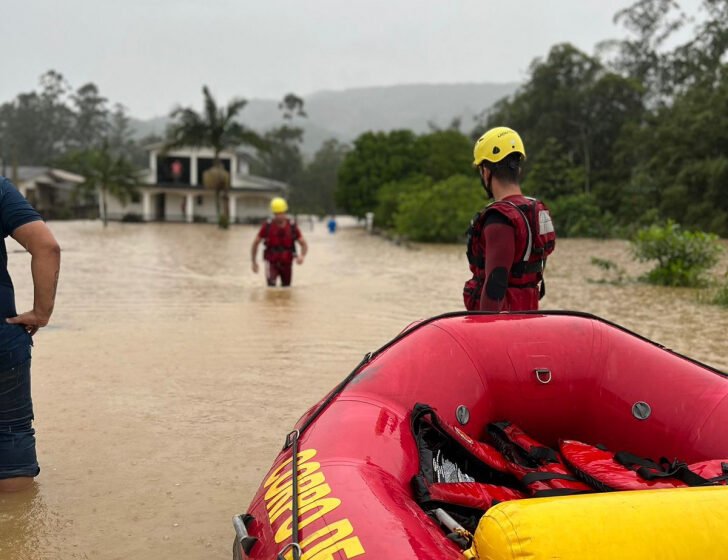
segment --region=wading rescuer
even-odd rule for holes
[[[464,286],[465,309],[491,311],[518,311],[538,309],[538,301],[545,293],[543,274],[547,257],[554,249],[556,236],[548,209],[541,201],[523,195],[519,184],[523,161],[527,155],[522,140],[514,130],[506,127],[499,127],[489,130],[478,139],[474,148],[474,162],[487,195],[495,200],[474,217],[468,231],[467,254],[472,277]]]
[[[287,216],[288,207],[287,203],[283,198],[277,197],[272,200],[270,206],[273,218],[263,223],[252,245],[251,252],[253,273],[258,273],[257,254],[258,246],[262,240],[265,245],[263,257],[266,262],[266,277],[268,286],[275,286],[279,276],[281,280],[281,286],[290,286],[292,274],[292,266],[294,259],[298,265],[303,264],[307,251],[307,244],[295,222]],[[296,243],[300,244],[301,254],[297,254]]]

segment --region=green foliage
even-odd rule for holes
[[[373,211],[377,204],[376,195],[381,186],[389,182],[401,180],[417,172],[421,159],[416,150],[416,137],[410,130],[397,130],[389,132],[367,132],[358,137],[354,142],[353,148],[346,156],[339,170],[336,202],[341,209],[361,218],[369,211]]]
[[[203,94],[204,106],[203,111],[199,113],[193,109],[180,107],[174,110],[170,115],[173,120],[167,131],[167,148],[182,147],[210,147],[214,150],[216,159],[223,149],[245,144],[263,148],[265,144],[256,133],[240,124],[236,119],[247,103],[245,99],[236,98],[231,100],[226,107],[219,106],[207,87],[203,86]]]
[[[251,167],[253,173],[266,177],[292,184],[300,175],[303,169],[303,159],[300,149],[300,145],[303,139],[303,132],[301,128],[284,125],[270,130],[264,134],[263,139],[266,149],[259,152]]]
[[[331,214],[336,211],[335,202],[335,193],[339,169],[348,151],[348,147],[333,138],[324,142],[314,156],[313,160],[308,164],[293,182],[291,189],[291,204],[298,211],[307,213],[326,214]]]
[[[426,176],[438,181],[456,174],[465,174],[472,170],[472,145],[469,139],[456,130],[439,130],[417,137],[410,131],[403,130],[388,132],[368,132],[356,138],[353,148],[347,155],[340,169],[336,195],[338,205],[344,210],[360,217],[369,211],[376,211],[378,204],[384,204],[384,222],[390,224],[393,210],[386,206],[391,203],[392,186],[382,199],[378,195],[381,188],[388,183],[398,183],[412,176]]]
[[[402,202],[409,196],[416,193],[421,190],[431,188],[433,184],[433,180],[429,177],[421,175],[416,175],[400,181],[395,181],[387,183],[380,188],[377,194],[377,199],[378,203],[375,212],[375,222],[378,227],[387,229],[394,227],[394,218]]]
[[[219,164],[219,155],[224,149],[238,146],[243,144],[263,149],[267,145],[260,136],[237,121],[237,117],[248,102],[240,98],[232,99],[226,107],[219,106],[206,85],[202,87],[204,107],[202,112],[198,113],[194,109],[179,107],[169,115],[173,120],[167,131],[166,150],[178,147],[211,147],[214,153],[215,162]],[[228,199],[229,181],[222,181],[220,187],[216,189],[219,227],[226,230],[230,223]]]
[[[557,234],[561,237],[592,237],[603,238],[610,237],[616,232],[616,223],[614,218],[611,214],[603,212],[599,207],[596,197],[592,194],[583,193],[573,195],[563,196],[548,204]]]
[[[418,172],[437,181],[445,179],[453,175],[472,173],[472,142],[458,130],[449,130],[439,130],[417,137],[415,144],[415,150],[418,155],[419,165]]]
[[[716,264],[722,249],[716,236],[699,231],[686,231],[673,221],[669,221],[663,226],[656,225],[640,230],[632,241],[633,254],[640,262],[657,261],[657,266],[642,279],[654,284],[674,286],[700,286],[706,284],[706,273]]]
[[[224,213],[223,213],[218,216],[218,227],[221,229],[228,229],[230,225],[230,220],[228,214]]]
[[[711,303],[723,306],[728,308],[728,276],[727,274],[724,280],[718,287],[712,297]]]
[[[542,165],[551,157],[557,157],[557,166],[580,169],[580,177],[572,173],[564,178],[568,190],[573,189],[574,179],[582,179],[582,192],[589,192],[593,183],[615,173],[612,160],[612,147],[625,123],[640,116],[642,91],[640,84],[609,71],[598,58],[587,55],[569,43],[553,46],[545,60],[536,59],[531,66],[529,79],[512,98],[507,98],[497,103],[478,128],[477,133],[493,126],[507,125],[516,129],[523,137],[529,159]],[[544,149],[548,152],[542,157],[539,152]]]
[[[484,204],[483,192],[477,180],[467,176],[457,175],[429,186],[425,185],[402,200],[394,219],[397,232],[415,241],[430,242],[457,242],[464,238],[466,228],[475,210]]]
[[[70,153],[62,160],[66,167],[84,176],[85,180],[81,187],[85,191],[99,191],[102,205],[102,218],[105,227],[108,221],[107,204],[107,195],[111,194],[123,202],[128,201],[135,192],[139,180],[137,168],[123,156],[113,154],[107,143],[103,142],[100,147],[77,151]]]
[[[590,279],[588,281],[601,284],[614,284],[616,285],[624,283],[626,276],[626,271],[614,262],[610,260],[592,256],[590,260],[591,264],[602,270],[604,276],[601,278],[596,280]]]
[[[529,171],[523,183],[523,190],[537,197],[549,200],[554,200],[560,197],[581,193],[585,183],[584,170],[582,166],[575,163],[573,155],[555,138],[549,136],[531,160]]]

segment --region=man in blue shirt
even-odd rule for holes
[[[30,389],[30,372],[32,337],[38,329],[47,325],[53,310],[60,264],[60,248],[53,235],[38,213],[6,178],[0,176],[0,278],[0,491],[16,491],[29,487],[39,470],[36,456],[34,431],[32,427],[33,413]],[[34,301],[32,310],[20,314],[16,313],[13,285],[7,269],[7,253],[4,239],[10,235],[31,253],[31,267],[34,289]]]

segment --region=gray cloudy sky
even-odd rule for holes
[[[622,35],[623,31],[612,23],[612,15],[633,0],[149,0],[0,0],[0,101],[10,100],[19,92],[34,89],[41,74],[50,68],[60,71],[75,88],[92,80],[111,101],[124,103],[134,116],[145,118],[165,114],[177,103],[200,105],[202,83],[208,84],[223,101],[232,96],[278,98],[290,91],[305,95],[318,90],[404,83],[490,81],[523,81],[532,58],[544,55],[554,43],[568,41],[591,53],[596,42]],[[699,0],[682,0],[687,13],[696,13]]]

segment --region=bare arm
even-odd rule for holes
[[[300,236],[297,241],[300,246],[301,250],[301,254],[296,260],[299,265],[302,264],[306,255],[308,250],[308,246],[307,243],[303,237],[304,236]]]
[[[27,331],[32,335],[40,328],[46,326],[53,312],[60,269],[60,247],[52,233],[45,223],[41,221],[35,221],[19,227],[12,233],[12,237],[22,245],[32,255],[31,268],[34,286],[34,302],[32,310],[21,314],[16,317],[7,319],[7,323],[24,325]]]
[[[254,273],[258,273],[257,254],[258,247],[262,239],[259,234],[252,243],[251,249],[251,253],[252,269]]]

